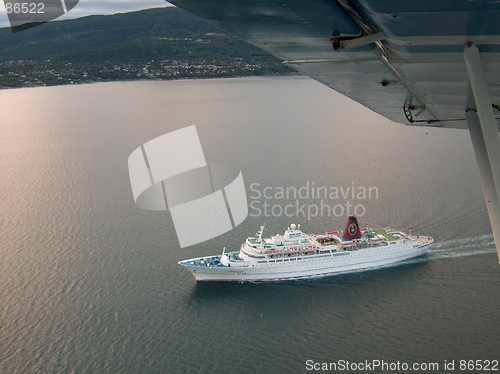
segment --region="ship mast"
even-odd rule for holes
[[[267,221],[266,220],[262,226],[260,226],[260,230],[257,233],[258,237],[258,241],[261,242],[262,242],[262,236],[265,229],[265,226]]]

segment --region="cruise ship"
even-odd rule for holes
[[[255,237],[248,237],[238,251],[226,253],[224,248],[222,254],[189,259],[178,262],[191,272],[197,281],[268,281],[317,277],[382,267],[423,255],[432,246],[433,240],[430,236],[416,236],[396,230],[363,228],[359,227],[356,217],[350,215],[344,231],[335,230],[319,235],[309,235],[301,231],[300,225],[291,224],[283,235],[279,234],[263,239],[265,225],[261,226]]]

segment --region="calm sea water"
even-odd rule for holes
[[[0,154],[1,228],[0,237],[0,373],[45,372],[280,373],[306,372],[305,360],[323,361],[379,359],[394,362],[442,362],[463,359],[500,359],[500,272],[470,141],[466,131],[406,127],[394,124],[309,79],[293,77],[161,82],[116,83],[0,91]],[[348,202],[361,206],[360,225],[397,228],[434,236],[438,244],[427,257],[396,267],[313,280],[258,284],[197,284],[188,272],[177,265],[179,259],[221,252],[221,247],[235,248],[266,219],[270,235],[281,231],[292,222],[301,223],[305,232],[318,232],[343,227],[346,216],[326,216],[262,217],[254,209],[244,223],[226,234],[196,246],[180,249],[169,214],[142,211],[133,204],[126,161],[132,150],[154,137],[192,124],[196,124],[206,157],[210,162],[229,162],[242,171],[251,201],[257,200],[257,190],[307,186],[345,188],[377,188],[377,196],[343,196],[328,202],[344,207]],[[294,197],[274,197],[267,202],[279,206],[295,203]],[[301,201],[309,206],[320,204],[320,199],[310,197]]]

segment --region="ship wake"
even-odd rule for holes
[[[426,256],[405,261],[405,262],[410,263],[451,258],[457,258],[478,255],[495,253],[496,251],[493,235],[482,235],[482,236],[449,240],[442,242],[438,242],[434,244],[433,248],[428,251]]]

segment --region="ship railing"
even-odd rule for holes
[[[320,250],[319,248],[314,248],[316,249],[311,249],[306,251],[302,251],[298,250],[294,251],[283,252],[272,254],[268,254],[268,258],[272,259],[294,257],[308,256],[316,254],[318,254]]]

